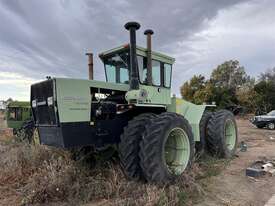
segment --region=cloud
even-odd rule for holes
[[[155,32],[153,39],[153,48],[173,56],[177,58],[174,70],[173,92],[178,93],[178,87],[193,74],[200,72],[207,74],[215,65],[232,56],[227,54],[238,54],[233,50],[228,50],[230,38],[242,40],[246,32],[246,20],[253,24],[255,18],[259,18],[263,15],[274,17],[272,12],[265,13],[263,9],[273,1],[267,0],[257,3],[253,1],[229,0],[190,0],[161,1],[157,0],[147,1],[143,0],[139,1],[115,0],[111,2],[98,0],[91,1],[87,0],[55,0],[41,1],[31,0],[27,2],[14,0],[1,0],[0,5],[0,22],[1,26],[0,39],[0,72],[12,72],[37,81],[48,75],[68,77],[87,78],[87,58],[84,54],[88,51],[92,51],[96,57],[98,53],[125,43],[129,41],[128,33],[123,27],[124,23],[130,20],[137,20],[143,25],[137,36],[138,45],[145,45],[145,38],[142,31],[151,27]],[[95,63],[95,78],[103,80],[104,76],[102,63],[97,57]],[[244,62],[253,62],[264,67],[266,66],[260,58],[257,61],[250,59],[248,55]],[[263,24],[260,20],[256,22],[255,28],[266,28],[268,23]],[[11,95],[15,94],[15,88],[9,87]],[[231,25],[232,30],[226,30],[226,25]],[[233,34],[234,29],[239,29],[240,33]],[[0,93],[0,100],[4,93],[1,88]],[[245,18],[242,15],[244,10],[252,13],[245,13]],[[270,46],[266,46],[267,50],[273,51]],[[226,38],[227,43],[223,41],[222,35]],[[260,9],[253,12],[256,7]],[[260,50],[263,48],[256,47]]]
[[[208,26],[203,29],[176,43],[173,50],[173,54],[178,60],[175,67],[174,77],[178,76],[182,76],[188,79],[195,74],[201,74],[209,76],[211,72],[217,65],[222,63],[227,60],[236,59],[245,67],[248,74],[257,77],[259,73],[269,68],[274,67],[275,63],[274,55],[275,53],[275,35],[275,21],[274,23],[275,16],[274,12],[275,8],[275,4],[270,0],[265,0],[263,1],[250,1],[235,5],[229,8],[221,9],[215,18],[208,22]],[[178,85],[182,84],[182,80],[178,78],[174,78],[174,88],[178,88]],[[174,91],[179,94],[179,89]]]
[[[37,80],[21,74],[12,72],[1,72],[0,70],[0,81],[1,95],[1,99],[7,99],[10,97],[15,97],[20,100],[28,101],[30,97],[30,85],[36,82]]]

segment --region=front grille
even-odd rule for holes
[[[35,84],[31,86],[31,95],[32,109],[34,117],[35,123],[38,125],[56,125],[57,123],[55,109],[55,103],[53,93],[54,95],[54,85],[53,80],[48,80],[43,82]],[[52,98],[53,100],[52,104],[48,106],[48,98]]]

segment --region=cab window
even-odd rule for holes
[[[164,86],[166,87],[170,87],[171,85],[171,78],[172,66],[169,64],[164,64]]]
[[[152,61],[152,81],[153,85],[157,86],[161,86],[161,69],[160,65],[161,65],[159,61],[153,60]]]
[[[106,71],[107,81],[108,82],[116,83],[116,70],[115,66],[107,64],[105,66]]]
[[[147,61],[145,60],[148,60],[144,57],[138,55],[137,58],[138,63],[139,77],[140,81],[142,84],[146,84],[148,83],[147,76]]]
[[[128,67],[129,63],[129,56],[128,52],[123,52],[125,53],[116,54],[105,59],[104,63],[105,65],[106,76],[107,82],[117,83],[128,84],[129,82],[129,71]]]

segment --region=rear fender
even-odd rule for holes
[[[170,112],[174,112],[179,114],[183,116],[187,119],[191,126],[195,141],[200,141],[200,121],[205,110],[209,108],[209,109],[217,107],[214,105],[197,105],[189,102],[183,99],[172,97],[171,102],[172,104],[168,106],[167,110]]]

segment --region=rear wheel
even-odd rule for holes
[[[231,158],[235,153],[237,145],[238,139],[236,122],[234,116],[230,111],[226,110],[220,110],[216,112],[215,112],[212,117],[209,121],[207,128],[208,134],[207,141],[207,145],[210,152],[212,154],[219,157],[224,158]]]
[[[275,123],[272,122],[268,124],[267,127],[268,129],[273,130],[275,129]]]
[[[121,140],[120,144],[119,145],[119,151],[120,161],[123,168],[123,170],[125,174],[129,179],[136,180],[140,179],[142,176],[142,171],[139,164],[140,160],[139,159],[139,152],[140,148],[139,145],[142,138],[143,134],[144,133],[146,124],[152,119],[156,117],[156,115],[152,113],[145,113],[140,115],[129,121],[128,125],[124,128],[124,131],[120,138]]]
[[[140,144],[140,164],[145,177],[147,181],[152,182],[164,183],[169,182],[173,180],[177,177],[181,175],[191,164],[193,158],[194,152],[194,140],[191,127],[187,120],[183,116],[173,113],[166,112],[161,114],[148,124],[142,140]]]
[[[204,153],[206,148],[207,130],[207,126],[209,121],[212,116],[213,112],[207,111],[205,111],[200,121],[200,141],[195,143],[196,152],[196,156],[197,158],[201,157]]]

